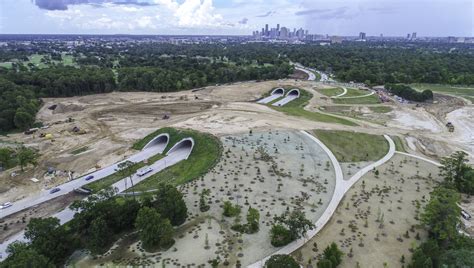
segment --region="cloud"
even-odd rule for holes
[[[248,18],[244,18],[237,23],[241,24],[247,24],[248,20]]]
[[[331,9],[309,9],[307,10],[299,11],[295,13],[295,15],[300,16],[304,15],[317,14],[325,13],[331,11]]]
[[[273,11],[269,11],[265,14],[261,15],[257,15],[256,17],[268,17],[277,12]]]
[[[348,7],[338,7],[340,8],[328,9],[311,9],[299,11],[295,13],[295,15],[300,16],[308,16],[312,18],[313,19],[335,19],[350,18],[354,16],[352,13],[352,15],[348,13],[349,9]]]
[[[117,5],[126,5],[147,6],[156,5],[147,1],[139,0],[34,0],[34,2],[40,9],[51,10],[67,10],[69,5],[91,4],[89,5],[99,6],[110,3]]]

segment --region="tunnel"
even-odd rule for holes
[[[271,95],[280,94],[278,95],[283,95],[284,93],[284,89],[282,88],[278,88],[274,89],[271,93]]]
[[[179,155],[184,156],[184,159],[188,159],[193,149],[194,145],[194,139],[190,137],[183,139],[175,144],[167,153],[168,156],[173,154],[174,155]]]
[[[294,89],[290,90],[286,96],[294,96],[299,97],[300,95],[300,91],[297,89]]]
[[[160,134],[147,143],[143,149],[143,150],[148,149],[153,147],[157,147],[158,153],[163,153],[169,142],[169,134],[167,133],[163,133],[161,134]]]

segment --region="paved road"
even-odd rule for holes
[[[287,96],[280,100],[272,104],[274,106],[283,106],[295,99],[299,97],[298,95],[287,95]]]
[[[119,163],[114,164],[99,170],[68,182],[58,186],[56,186],[62,190],[53,194],[49,193],[50,189],[44,189],[40,192],[27,198],[14,202],[12,207],[0,210],[0,218],[2,218],[28,208],[50,200],[59,196],[66,195],[76,189],[94,181],[96,181],[115,173]],[[167,144],[164,143],[146,147],[147,148],[125,159],[134,162],[140,162],[149,158],[157,154],[161,154],[165,149]],[[88,176],[93,174],[94,178],[88,181],[84,178]]]
[[[264,104],[270,103],[270,102],[279,98],[283,96],[283,94],[281,94],[275,93],[277,94],[273,94],[265,98],[258,101],[257,103]]]
[[[314,72],[308,70],[304,68],[297,66],[294,68],[300,71],[304,72],[308,75],[308,79],[306,80],[310,81],[314,81],[316,80],[316,76],[315,76]]]
[[[315,228],[307,233],[306,237],[297,240],[281,248],[275,252],[261,260],[246,267],[259,268],[263,267],[265,262],[273,255],[278,254],[290,254],[305,244],[310,239],[316,235],[326,224],[334,213],[345,194],[351,187],[355,183],[364,175],[375,167],[383,164],[389,160],[395,153],[395,145],[392,139],[387,135],[383,135],[389,144],[389,151],[384,157],[376,162],[369,165],[362,169],[351,177],[349,180],[344,180],[342,170],[339,163],[334,155],[327,146],[314,136],[304,131],[300,131],[306,135],[321,147],[328,155],[335,169],[336,179],[336,184],[334,193],[328,206],[321,217],[315,222]]]
[[[178,148],[153,164],[149,166],[152,167],[153,171],[141,177],[135,174],[132,178],[135,185],[142,181],[148,178],[162,170],[183,160],[187,159],[192,149],[184,147],[186,148]],[[4,260],[7,256],[6,250],[9,244],[10,244],[16,241],[28,242],[24,237],[24,230],[6,240],[0,245],[0,261]],[[60,219],[61,225],[69,221],[74,217],[75,211],[67,208],[52,216]],[[112,187],[116,188],[118,193],[125,191],[125,179],[122,180],[112,185]],[[125,178],[128,180],[126,184],[130,186],[129,178]]]

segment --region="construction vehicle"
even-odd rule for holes
[[[446,127],[447,127],[449,132],[454,132],[454,125],[450,122],[449,121],[446,125]]]

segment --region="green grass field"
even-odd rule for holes
[[[338,98],[332,99],[335,104],[345,104],[349,105],[360,104],[376,104],[380,103],[380,100],[376,94],[370,96],[357,98]],[[346,96],[345,94],[344,97]]]
[[[106,177],[94,182],[85,185],[89,188],[95,193],[110,186],[124,178],[117,173],[115,173]],[[133,172],[135,172],[146,165],[144,162],[135,163],[132,167]],[[129,182],[131,181],[127,180],[127,184],[131,183]],[[148,162],[151,163],[151,161]]]
[[[388,151],[389,145],[383,136],[374,135],[363,133],[344,131],[320,130],[315,130],[314,133],[334,154],[338,161],[345,162],[375,161],[383,157]]]
[[[311,112],[304,109],[304,108],[312,97],[313,95],[309,92],[300,89],[300,97],[292,101],[281,107],[271,106],[273,105],[267,105],[270,107],[278,111],[284,112],[286,114],[292,116],[302,117],[311,120],[320,122],[331,123],[336,123],[351,126],[357,126],[357,124],[351,121],[346,119],[324,114],[317,112]]]
[[[199,132],[192,130],[181,130],[168,128],[164,128],[165,131],[170,134],[170,144],[174,146],[173,140],[178,141],[186,137],[192,137],[195,142],[194,148],[189,158],[174,165],[154,175],[138,184],[128,191],[144,191],[154,189],[161,183],[169,183],[173,185],[179,185],[188,182],[206,174],[211,169],[216,165],[222,154],[222,147],[218,138],[209,134]],[[148,141],[144,140],[136,143],[134,147],[144,146]],[[163,129],[156,131],[155,133],[164,133]]]
[[[411,87],[417,90],[422,91],[428,89],[432,90],[433,92],[453,95],[463,97],[470,100],[474,102],[474,87],[470,86],[453,86],[449,85],[433,84],[410,84]]]
[[[355,89],[351,88],[347,88],[347,93],[341,97],[353,97],[366,95],[370,93],[370,91]]]
[[[320,89],[316,89],[316,91],[326,96],[330,97],[338,95],[344,92],[345,91],[341,88],[322,88]]]

